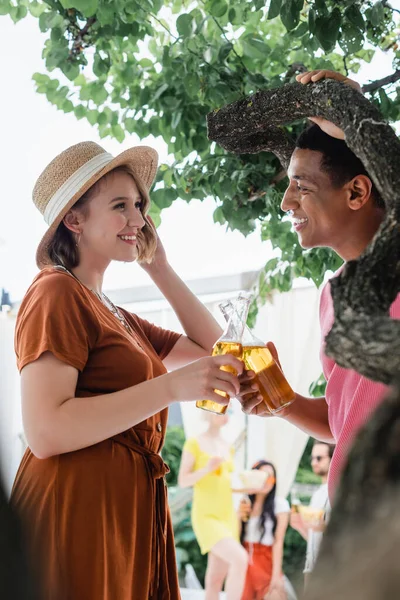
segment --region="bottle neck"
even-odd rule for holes
[[[222,336],[221,336],[220,340],[229,341],[241,342],[245,328],[250,305],[250,298],[239,298],[232,307],[230,314],[223,312],[224,316],[227,321],[227,325]]]
[[[244,324],[241,340],[242,346],[245,347],[251,346],[264,347],[265,343],[259,339],[254,335],[246,324]],[[236,304],[229,300],[219,305],[221,311],[225,319],[229,325],[230,320],[235,311]],[[246,315],[246,322],[250,305],[250,301],[248,298],[248,307]],[[235,302],[239,302],[242,300],[240,298]]]

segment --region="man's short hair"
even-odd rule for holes
[[[328,447],[328,454],[330,458],[332,458],[334,453],[335,445],[331,444],[330,444],[326,442],[315,440],[313,446],[314,447],[317,445],[324,445]]]
[[[360,160],[348,147],[344,140],[337,139],[327,134],[316,124],[312,124],[300,134],[296,142],[296,148],[321,152],[323,156],[321,163],[322,168],[330,176],[332,183],[335,187],[340,187],[358,175],[366,175],[371,180],[372,186],[372,196],[376,205],[381,208],[385,208],[385,204],[374,183]]]

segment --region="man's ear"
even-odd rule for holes
[[[63,218],[63,222],[66,228],[73,232],[78,234],[81,233],[81,225],[83,221],[83,215],[79,211],[71,209]]]
[[[358,210],[364,206],[372,197],[372,183],[371,179],[367,176],[361,174],[352,179],[347,185],[348,186],[349,196],[348,204],[350,209],[354,210]]]

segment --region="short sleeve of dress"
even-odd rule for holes
[[[185,441],[185,443],[183,447],[183,451],[187,451],[191,453],[195,459],[196,457],[197,459],[199,447],[196,438],[190,438]]]
[[[155,351],[161,360],[165,359],[181,336],[181,334],[162,328],[148,321],[130,313],[124,312],[126,315],[135,321],[137,325],[141,328],[148,340],[149,340]]]
[[[38,359],[44,352],[49,351],[60,360],[82,371],[87,361],[89,350],[95,342],[97,331],[97,320],[87,301],[79,283],[70,274],[58,272],[54,269],[47,269],[38,275],[28,290],[21,304],[18,314],[15,335],[15,349],[17,357],[17,366],[20,371],[28,364]]]
[[[290,507],[288,501],[284,498],[280,497],[276,497],[275,500],[275,514],[285,513],[289,513],[290,511]]]

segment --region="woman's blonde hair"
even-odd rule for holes
[[[137,235],[138,247],[138,256],[137,260],[140,262],[151,262],[156,250],[157,244],[157,235],[154,227],[147,216],[150,206],[150,198],[147,191],[136,178],[133,169],[127,165],[122,165],[112,170],[99,180],[88,190],[82,196],[72,207],[82,212],[85,217],[89,214],[89,203],[92,198],[97,192],[99,188],[110,175],[119,172],[124,172],[130,175],[134,180],[140,193],[142,200],[142,208],[141,210],[145,224],[143,228],[139,230]],[[53,264],[60,264],[68,269],[76,268],[79,264],[79,248],[76,243],[72,232],[61,222],[54,235],[48,248],[48,254],[50,259]]]

